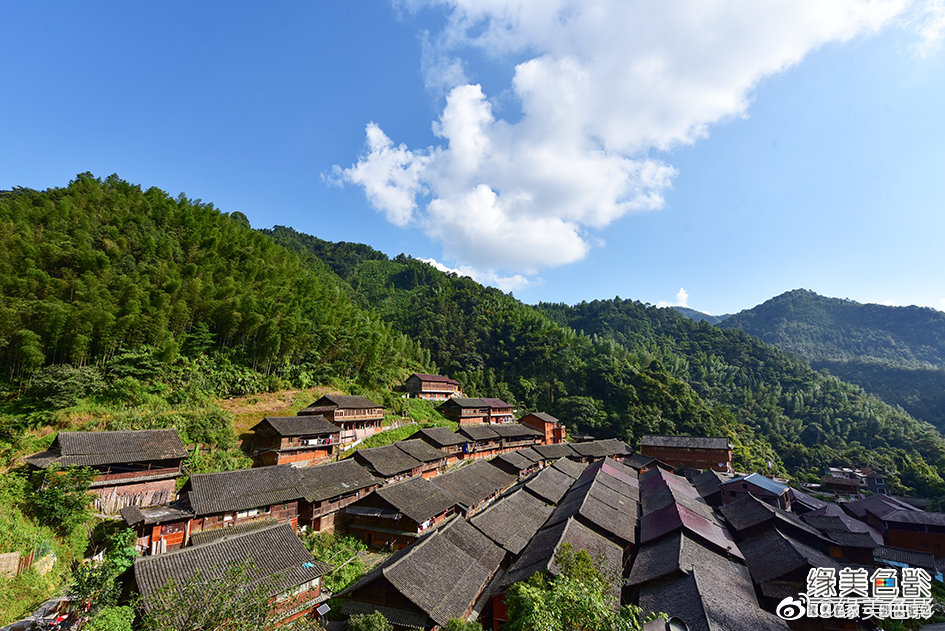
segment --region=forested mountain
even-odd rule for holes
[[[718,324],[730,316],[726,314],[716,316],[701,312],[687,307],[677,306],[669,307],[690,319],[697,321],[704,321],[710,324]]]
[[[351,257],[332,255],[346,266],[338,268],[364,306],[373,306],[382,318],[426,347],[437,364],[477,393],[506,397],[527,409],[543,409],[573,423],[579,431],[634,440],[646,432],[731,433],[735,438],[737,459],[744,465],[765,468],[769,460],[778,468],[781,459],[792,471],[816,471],[828,464],[874,465],[908,487],[932,493],[945,492],[939,472],[945,470],[945,443],[934,429],[853,386],[813,371],[806,362],[738,331],[727,331],[689,320],[670,309],[658,309],[627,300],[598,301],[573,306],[543,304],[532,308],[497,290],[483,287],[470,279],[440,272],[424,263],[402,256],[390,261],[375,254],[353,267]],[[325,243],[281,226],[270,232],[277,241],[315,256]]]
[[[134,388],[155,389],[179,402],[202,393],[256,392],[284,385],[327,384],[339,380],[383,391],[413,370],[440,370],[461,380],[469,393],[507,398],[524,410],[545,410],[566,420],[575,430],[634,441],[647,432],[727,434],[733,438],[740,467],[813,473],[825,464],[870,464],[891,475],[894,482],[923,493],[945,493],[939,471],[945,470],[945,441],[930,427],[839,380],[813,372],[804,361],[741,333],[694,322],[673,311],[617,299],[577,305],[526,306],[511,296],[402,255],[392,259],[366,245],[328,242],[285,228],[254,232],[240,213],[224,214],[207,204],[133,186],[113,176],[103,181],[85,174],[64,188],[39,192],[20,188],[0,195],[0,364],[10,397],[36,396],[42,384],[52,384],[57,397],[67,382],[80,396],[84,388],[114,388],[116,402]],[[21,427],[13,414],[8,427]],[[147,419],[128,421],[137,428]]]
[[[103,181],[83,173],[67,187],[42,191],[18,189],[0,194],[0,376],[15,388],[29,381],[34,372],[52,363],[91,368],[103,374],[135,372],[143,348],[153,372],[166,377],[180,371],[183,379],[204,378],[208,362],[196,370],[191,361],[212,355],[213,365],[228,365],[251,381],[272,377],[313,382],[346,377],[372,383],[392,383],[402,377],[404,369],[426,367],[430,357],[415,343],[361,308],[351,299],[348,288],[324,263],[312,258],[304,260],[253,229],[241,213],[223,214],[208,204],[170,196],[155,187],[145,191],[114,176]],[[259,386],[223,377],[212,389],[222,395]]]
[[[739,328],[774,345],[807,358],[816,369],[824,368],[841,378],[861,386],[890,403],[900,405],[914,416],[928,421],[945,430],[945,313],[922,307],[893,307],[825,297],[806,290],[794,290],[773,298],[758,306],[731,316],[719,325],[724,328]]]

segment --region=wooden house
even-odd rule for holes
[[[859,480],[846,477],[830,476],[823,476],[821,479],[822,488],[826,491],[842,495],[850,496],[855,498],[860,496],[860,489],[861,485]]]
[[[193,515],[182,503],[178,502],[172,505],[150,507],[128,506],[121,509],[120,514],[126,525],[137,533],[136,550],[142,554],[158,554],[183,547],[189,539],[190,527]]]
[[[322,415],[308,415],[289,417],[266,417],[250,429],[254,436],[249,440],[250,446],[249,453],[258,466],[289,464],[296,466],[308,466],[329,461],[337,454],[341,430]]]
[[[518,478],[501,470],[482,460],[478,460],[462,466],[455,470],[435,478],[432,482],[441,489],[454,498],[454,504],[456,511],[464,516],[470,516],[480,511],[491,503],[503,492],[514,484]]]
[[[566,428],[558,419],[544,412],[528,413],[518,420],[519,423],[527,426],[542,432],[543,438],[543,444],[555,444],[564,443],[566,439],[565,436]]]
[[[466,619],[481,608],[487,589],[498,573],[504,556],[504,550],[465,520],[455,518],[451,523],[398,554],[394,555],[340,594],[344,599],[339,613],[347,616],[378,611],[384,615],[397,631],[442,629],[451,618]]]
[[[333,394],[324,396],[297,413],[301,416],[321,415],[342,430],[339,436],[342,446],[367,437],[382,430],[385,410],[382,406],[362,396],[338,395]]]
[[[431,481],[421,477],[417,477],[380,487],[353,503],[345,509],[346,516],[351,519],[347,529],[351,535],[361,539],[369,546],[397,550],[411,545],[422,535],[441,524],[454,513],[456,499]]]
[[[545,523],[555,508],[522,488],[506,495],[478,514],[470,519],[470,523],[506,551],[508,560],[518,556],[536,533]]]
[[[451,459],[448,453],[432,446],[420,439],[409,439],[392,443],[399,449],[408,455],[421,462],[421,476],[429,478],[434,477],[445,471],[448,464]]]
[[[438,409],[445,417],[459,424],[460,426],[472,424],[484,424],[489,422],[490,414],[489,404],[482,399],[476,398],[455,397],[449,399],[439,406]]]
[[[540,431],[525,425],[517,423],[490,424],[490,428],[500,437],[500,451],[506,452],[542,444],[543,436]]]
[[[230,566],[249,564],[249,581],[265,585],[269,592],[273,608],[281,622],[287,622],[306,615],[313,615],[315,608],[330,595],[322,591],[321,578],[332,567],[316,561],[286,523],[221,538],[214,541],[155,556],[141,557],[135,560],[132,576],[132,590],[141,595],[145,611],[153,606],[164,590],[186,585],[198,575],[207,580],[223,575]]]
[[[396,443],[384,446],[357,450],[354,454],[353,459],[368,470],[373,475],[387,483],[393,482],[421,475],[425,463],[415,458],[402,449],[398,448]]]
[[[46,469],[54,465],[65,468],[70,466],[91,467],[97,472],[91,484],[91,491],[95,494],[94,509],[100,513],[117,514],[121,508],[132,505],[147,506],[166,504],[172,500],[182,461],[188,454],[174,429],[156,430],[84,432],[60,431],[48,450],[26,458],[28,464],[39,469]]]
[[[382,480],[376,478],[365,468],[352,459],[348,459],[337,462],[321,465],[300,470],[302,499],[300,510],[299,524],[318,532],[332,531],[342,521],[345,508],[368,494],[382,484]]]
[[[677,531],[668,537],[643,545],[635,557],[627,583],[626,598],[637,603],[647,611],[658,610],[683,621],[688,629],[724,629],[728,631],[787,631],[788,625],[772,613],[763,610],[757,600],[749,571],[742,563],[707,547],[683,531]]]
[[[737,500],[747,495],[751,495],[774,506],[787,510],[791,509],[791,498],[789,486],[756,473],[752,473],[746,476],[734,478],[720,483],[723,504],[727,504]]]
[[[467,439],[463,447],[463,459],[478,458],[490,458],[500,453],[501,449],[501,438],[491,425],[484,424],[475,425],[461,425],[457,433]]]
[[[414,373],[408,377],[405,383],[405,390],[408,397],[435,400],[444,400],[453,397],[464,397],[459,381],[444,376],[429,374]]]
[[[289,465],[278,465],[248,469],[192,475],[181,490],[180,495],[194,515],[191,530],[192,534],[207,530],[232,527],[249,521],[267,519],[290,523],[294,529],[298,526],[301,499],[304,493],[301,487],[302,477],[300,470]]]
[[[731,472],[732,453],[729,439],[725,437],[676,436],[656,435],[645,435],[640,442],[640,451],[643,455],[653,457],[676,468],[711,469],[726,472]]]
[[[523,480],[542,468],[540,455],[530,447],[521,449],[500,454],[489,461],[489,463],[505,472],[516,476]]]
[[[464,448],[468,438],[460,435],[445,427],[434,427],[420,429],[409,437],[409,439],[418,439],[422,440],[433,447],[447,453],[447,466],[454,463],[463,456]]]
[[[496,398],[485,398],[481,400],[488,406],[488,422],[493,424],[500,423],[513,423],[514,417],[516,411],[511,405],[500,399]]]
[[[632,451],[624,442],[614,439],[603,439],[580,443],[574,443],[570,445],[575,454],[572,458],[587,463],[603,458],[610,458],[622,463],[624,459],[632,455]]]

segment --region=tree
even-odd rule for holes
[[[349,631],[393,631],[393,627],[387,619],[378,611],[374,611],[369,614],[356,614],[351,616],[348,621],[348,625]]]
[[[594,561],[586,550],[572,551],[570,544],[564,543],[555,556],[555,563],[559,570],[558,574],[552,577],[543,572],[537,573],[526,580],[514,584],[507,593],[506,600],[508,608],[508,628],[514,631],[640,631],[643,623],[659,616],[655,614],[643,615],[642,609],[633,605],[619,606],[620,576],[604,568],[602,563]]]
[[[35,475],[34,483],[38,486],[30,496],[30,507],[32,512],[40,522],[56,530],[63,535],[71,534],[77,528],[88,523],[92,515],[91,503],[94,495],[88,491],[96,473],[92,468],[75,467],[61,468],[56,464]]]
[[[135,548],[136,534],[132,529],[124,528],[106,538],[106,551],[101,561],[87,563],[79,567],[75,574],[71,590],[74,599],[93,620],[97,618],[96,614],[107,609],[114,609],[121,595],[122,587],[119,577],[132,566],[137,555]],[[111,611],[107,617],[117,619],[120,612]]]

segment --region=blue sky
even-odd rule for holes
[[[620,297],[687,305],[713,313],[737,311],[798,286],[860,301],[945,307],[942,243],[945,225],[945,57],[939,44],[945,12],[941,1],[712,3],[668,2],[656,14],[643,3],[547,1],[538,10],[512,0],[436,3],[160,3],[21,3],[4,7],[8,28],[0,46],[5,95],[0,100],[0,188],[64,186],[77,172],[116,173],[129,181],[212,202],[219,210],[244,212],[256,227],[288,225],[326,239],[365,242],[392,255],[403,251],[499,285],[528,302]]]

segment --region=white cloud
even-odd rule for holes
[[[675,302],[661,301],[658,302],[657,307],[661,308],[677,306],[689,308],[688,300],[689,294],[684,288],[680,288],[676,295],[676,298]]]
[[[590,3],[579,0],[404,0],[400,5],[413,12],[434,4],[447,7],[447,26],[439,33],[424,35],[422,64],[428,87],[446,95],[445,107],[432,129],[440,141],[435,147],[412,149],[394,143],[373,122],[367,126],[367,152],[351,167],[334,171],[338,180],[362,186],[370,202],[397,225],[417,225],[443,244],[444,257],[471,267],[524,274],[582,259],[599,237],[595,234],[628,213],[660,209],[677,171],[653,153],[692,143],[705,136],[713,123],[747,114],[752,88],[765,77],[783,71],[820,46],[875,32],[895,20],[912,20],[914,29],[928,28],[930,42],[945,30],[945,0],[931,0],[923,14],[913,0],[718,0],[669,0],[655,4],[609,0]],[[515,66],[510,89],[521,111],[498,115],[480,85],[469,82],[464,58],[474,53]]]
[[[425,259],[420,260],[443,272],[452,273],[462,276],[469,277],[481,283],[494,286],[505,292],[516,290],[535,283],[536,282],[522,275],[503,276],[492,270],[481,270],[468,266],[450,267],[433,258]]]

